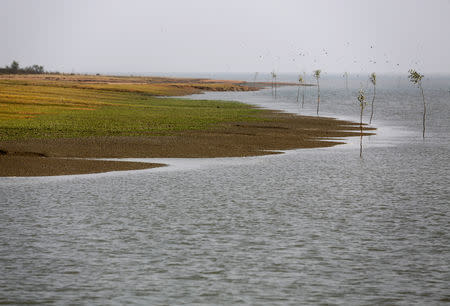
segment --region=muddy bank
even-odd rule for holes
[[[270,151],[304,148],[327,147],[336,145],[344,142],[343,137],[360,136],[359,124],[328,118],[300,116],[282,113],[267,111],[264,116],[267,121],[246,123],[245,122],[224,124],[207,130],[200,130],[180,132],[169,136],[132,137],[128,136],[74,138],[66,139],[37,139],[6,141],[0,142],[0,176],[39,176],[90,173],[150,168],[161,165],[140,163],[82,160],[73,158],[132,158],[179,157],[190,158],[213,157],[237,157],[261,155],[275,153]],[[365,135],[371,131],[365,130]]]

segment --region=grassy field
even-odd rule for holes
[[[128,78],[124,77],[110,78],[90,76],[83,78],[62,78],[58,76],[30,77],[0,77],[0,140],[9,140],[35,138],[65,138],[95,136],[122,136],[165,135],[178,131],[207,128],[218,123],[262,120],[259,115],[260,111],[240,103],[214,101],[190,100],[175,98],[158,98],[158,96],[175,96],[194,93],[204,90],[247,90],[249,89],[229,82],[217,83],[207,81],[182,79],[169,81],[171,79]]]

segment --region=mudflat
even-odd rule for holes
[[[242,109],[242,117],[232,115],[226,120],[218,120],[199,127],[191,128],[179,128],[163,132],[160,130],[143,134],[141,130],[118,134],[116,130],[110,135],[93,130],[92,135],[85,134],[81,137],[58,137],[59,130],[48,137],[30,137],[26,128],[21,126],[16,127],[13,134],[7,134],[0,142],[0,176],[40,176],[74,174],[93,173],[111,171],[142,169],[163,166],[158,164],[93,160],[88,158],[140,158],[173,157],[198,158],[211,157],[231,157],[252,156],[278,153],[275,151],[303,148],[327,147],[342,143],[344,137],[366,135],[371,132],[366,128],[361,132],[359,124],[329,118],[301,116],[266,110]],[[208,104],[207,115],[216,110],[220,112],[224,103],[216,106]],[[83,93],[94,90],[97,95],[101,87],[93,89],[83,88]],[[69,97],[65,100],[73,106],[74,100]],[[25,137],[19,137],[22,130],[26,130]],[[50,117],[50,124],[53,117],[58,118],[58,112]],[[189,107],[186,111],[186,116],[191,116]],[[39,120],[38,114],[30,120]],[[112,88],[108,88],[103,92],[109,92]],[[143,107],[142,111],[152,111]],[[172,84],[165,79],[165,84]],[[146,88],[145,96],[149,94]],[[220,86],[215,85],[217,91]],[[56,125],[55,129],[62,129]],[[228,88],[231,83],[226,83]],[[44,84],[42,88],[49,86]],[[95,112],[95,109],[87,111]]]

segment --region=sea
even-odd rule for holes
[[[450,299],[450,75],[429,75],[422,80],[427,108],[425,139],[422,135],[423,102],[420,90],[409,82],[406,75],[378,75],[372,127],[377,128],[375,136],[341,138],[345,144],[327,148],[288,150],[276,155],[239,158],[178,159],[126,159],[131,160],[167,163],[167,167],[144,170],[111,172],[98,174],[44,177],[22,177],[0,178],[0,304],[175,305],[318,305],[449,305]],[[357,97],[359,89],[364,89],[368,103],[363,116],[364,124],[369,122],[373,91],[367,75],[350,75],[348,81],[341,75],[324,75],[319,79],[321,96],[319,115],[359,122],[360,107]],[[186,97],[192,99],[240,101],[257,107],[316,117],[317,87],[279,86],[275,97],[272,87],[253,92],[213,92]],[[206,74],[198,76],[253,81],[270,81],[269,74]],[[277,81],[296,82],[299,77],[294,74],[280,74]],[[316,83],[314,78],[306,76],[306,83]]]

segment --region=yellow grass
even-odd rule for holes
[[[81,76],[31,75],[33,76],[0,76],[0,139],[11,139],[35,137],[72,137],[102,135],[145,135],[190,129],[201,129],[215,123],[246,120],[257,120],[255,116],[256,111],[242,104],[207,101],[197,101],[154,97],[184,95],[209,90],[249,90],[244,86],[230,82],[219,83],[208,80],[175,79],[170,84],[168,78],[140,78]]]

